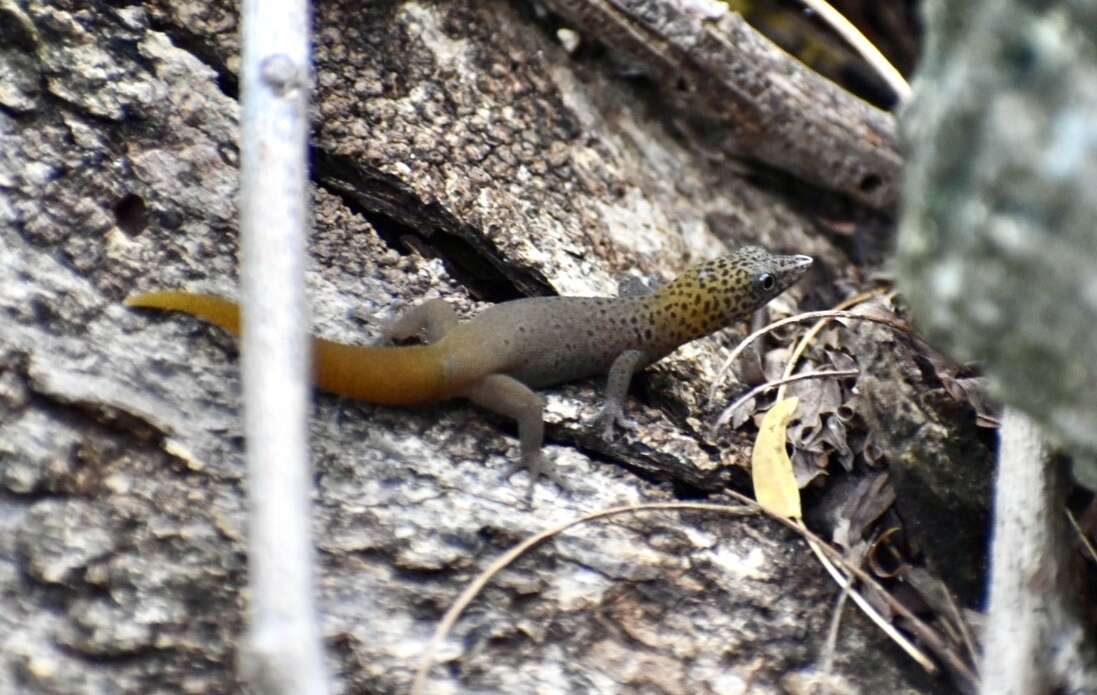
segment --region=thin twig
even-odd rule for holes
[[[428,673],[434,662],[434,657],[461,614],[494,576],[536,545],[575,526],[595,520],[627,513],[666,510],[689,511],[706,511],[724,514],[744,515],[748,513],[757,513],[757,504],[747,508],[713,504],[682,502],[669,503],[654,503],[614,507],[594,512],[539,532],[516,545],[493,562],[469,584],[447,611],[438,625],[426,649],[420,659],[410,691],[411,695],[422,695]]]
[[[841,586],[841,591],[835,607],[827,634],[827,638],[822,652],[821,669],[824,675],[828,676],[832,675],[834,657],[837,650],[837,643],[841,622],[841,617],[848,599],[852,591],[852,577],[845,576]]]
[[[848,20],[824,0],[800,0],[827,22],[845,41],[851,45],[894,91],[901,103],[910,100],[912,90],[903,76],[872,43]]]
[[[709,402],[715,398],[715,394],[727,371],[740,354],[754,341],[763,335],[785,325],[827,317],[863,320],[883,324],[905,333],[910,333],[910,326],[902,321],[886,317],[855,313],[848,311],[826,310],[799,314],[776,321],[750,334],[734,348],[720,368],[708,395]]]
[[[1077,533],[1081,541],[1095,563],[1097,563],[1097,551],[1085,532],[1081,527],[1073,514],[1069,509],[1065,509],[1066,514],[1073,528]]]
[[[839,586],[848,591],[850,596],[862,611],[886,634],[903,650],[929,673],[933,674],[937,673],[937,666],[904,636],[899,632],[897,628],[882,617],[867,601],[860,593],[850,587],[852,576],[843,575],[826,556],[821,548],[810,536],[814,535],[801,525],[793,524],[802,531],[810,548],[818,560]],[[851,572],[853,567],[843,559],[842,563],[845,569]],[[883,590],[877,585],[877,589]]]
[[[858,370],[835,370],[821,371],[788,376],[781,379],[768,382],[755,387],[734,402],[723,411],[714,425],[714,430],[722,427],[731,417],[735,410],[759,394],[770,389],[794,382],[814,378],[835,377],[837,378],[855,376],[859,374]],[[779,395],[777,400],[781,400]]]
[[[679,502],[621,506],[594,512],[543,531],[521,542],[495,561],[470,583],[443,616],[419,662],[410,693],[414,695],[422,695],[434,657],[460,615],[494,576],[527,551],[549,538],[575,526],[594,520],[627,513],[663,510],[708,511],[726,514],[744,515],[744,507],[698,503]],[[909,622],[913,632],[920,638],[941,658],[948,662],[957,674],[974,684],[977,678],[969,667],[948,647],[936,632],[895,599],[870,575],[860,568],[850,565],[839,552],[801,524],[770,513],[753,500],[738,492],[728,488],[727,493],[743,503],[751,512],[764,514],[803,537],[815,551],[824,553],[848,573],[876,590],[891,609]],[[938,672],[935,665],[913,656],[918,651],[912,647],[913,652],[908,652],[931,674]],[[880,627],[894,639],[897,634],[892,626],[885,627]],[[904,649],[909,642],[899,634],[897,641]],[[824,563],[836,573],[838,569]]]
[[[786,365],[783,378],[792,376],[796,365],[804,352],[820,331],[834,319],[824,318],[818,321],[805,333],[796,346]],[[887,291],[887,288],[880,287],[857,294],[840,302],[831,309],[836,311],[845,310],[850,308]],[[782,387],[778,392],[775,400],[779,401],[783,399],[786,390]]]
[[[935,578],[935,580],[940,586],[951,615],[960,633],[961,638],[967,651],[972,663],[977,663],[979,656],[975,646],[975,641],[967,621],[960,611],[950,591],[943,581]]]
[[[749,507],[758,510],[787,528],[818,544],[834,562],[863,582],[875,588],[891,609],[909,622],[911,630],[940,658],[947,662],[957,675],[966,679],[973,689],[978,681],[976,674],[970,668],[944,641],[938,633],[915,615],[904,605],[891,596],[873,577],[860,568],[852,565],[846,561],[839,552],[814,533],[789,519],[770,513],[753,500],[741,493],[729,488],[723,491]]]

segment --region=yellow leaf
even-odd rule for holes
[[[764,415],[752,454],[752,476],[756,500],[765,509],[777,515],[797,519],[801,518],[801,507],[799,491],[795,478],[791,461],[786,451],[786,428],[798,405],[798,398],[792,397],[778,402]]]

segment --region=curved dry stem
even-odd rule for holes
[[[903,333],[910,333],[911,329],[907,323],[893,318],[853,313],[849,311],[825,310],[800,314],[776,321],[749,335],[734,348],[720,368],[712,386],[709,391],[708,398],[710,402],[714,399],[716,391],[731,365],[748,346],[760,337],[782,326],[827,317],[869,321],[889,326]]]
[[[428,674],[437,652],[460,615],[491,580],[496,575],[528,551],[542,542],[575,526],[602,518],[629,513],[664,510],[717,512],[723,514],[744,515],[756,512],[756,504],[746,508],[726,505],[682,502],[670,503],[654,503],[614,507],[594,512],[542,531],[528,538],[512,548],[493,562],[469,584],[443,616],[419,662],[410,691],[411,695],[422,695]]]
[[[628,513],[665,510],[713,512],[740,516],[749,513],[762,513],[802,536],[820,559],[826,556],[832,561],[822,563],[843,589],[855,577],[875,589],[894,612],[909,621],[911,629],[941,658],[948,662],[958,675],[974,683],[977,677],[955,652],[950,649],[936,632],[895,599],[873,578],[863,570],[847,562],[838,551],[801,524],[768,512],[755,501],[736,491],[728,489],[727,493],[742,502],[743,506],[680,502],[620,506],[594,512],[545,530],[521,542],[489,565],[460,595],[443,616],[419,662],[410,691],[411,695],[423,695],[427,677],[437,652],[459,617],[493,577],[538,544],[573,527],[590,521]],[[937,673],[937,667],[908,640],[874,610],[861,595],[853,591],[850,596],[874,622],[929,673]],[[834,564],[843,568],[849,577],[841,576]]]
[[[725,425],[735,411],[744,404],[759,394],[770,389],[783,386],[789,383],[814,378],[836,377],[835,378],[854,376],[859,374],[858,370],[828,370],[808,373],[785,377],[781,379],[770,381],[753,388],[746,394],[738,399],[725,409],[718,418],[713,428],[714,431]],[[781,401],[780,390],[776,400]]]
[[[902,104],[910,99],[912,92],[909,84],[901,74],[860,30],[828,3],[824,0],[802,0],[803,4],[818,14],[848,43],[857,51],[892,89]]]
[[[824,318],[815,323],[800,340],[796,346],[786,365],[782,378],[786,379],[792,376],[794,369],[800,358],[814,339],[823,328],[834,319]],[[886,292],[886,288],[880,287],[857,294],[840,302],[831,309],[836,311],[849,309],[867,300]],[[782,386],[779,390],[775,400],[779,401],[783,399],[786,389]]]
[[[913,632],[940,658],[949,664],[955,674],[964,679],[973,691],[978,681],[976,674],[933,628],[928,625],[892,596],[870,575],[862,569],[846,561],[840,552],[827,543],[820,537],[801,524],[768,512],[752,499],[732,489],[726,489],[725,493],[740,501],[745,505],[757,510],[817,545],[838,566],[864,583],[874,588],[888,605],[890,609],[908,621],[908,628]],[[937,672],[935,667],[930,672]]]

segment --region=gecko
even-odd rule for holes
[[[629,429],[637,426],[624,415],[624,403],[633,374],[687,343],[747,317],[794,284],[814,262],[808,255],[773,255],[760,247],[748,246],[696,265],[656,291],[638,296],[602,297],[532,297],[494,304],[463,323],[449,302],[434,298],[413,306],[384,329],[385,340],[422,339],[423,344],[362,346],[343,344],[317,337],[312,338],[312,374],[315,387],[342,396],[386,405],[409,405],[462,397],[490,411],[514,419],[518,425],[520,460],[506,472],[507,479],[521,468],[530,471],[530,493],[541,474],[565,487],[557,473],[543,458],[543,402],[533,389],[603,374],[608,374],[604,405],[599,415],[605,440],[612,440],[615,425]],[[162,290],[132,295],[124,301],[130,307],[180,311],[197,317],[238,336],[241,328],[238,304],[218,296],[175,290]]]

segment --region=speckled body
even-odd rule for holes
[[[476,371],[506,374],[532,387],[542,387],[608,372],[616,358],[626,350],[650,345],[655,337],[655,321],[647,298],[546,297],[516,300],[489,307],[472,319],[455,327],[441,341],[454,347],[447,360],[447,376],[460,379],[466,372],[468,362],[476,362]]]

